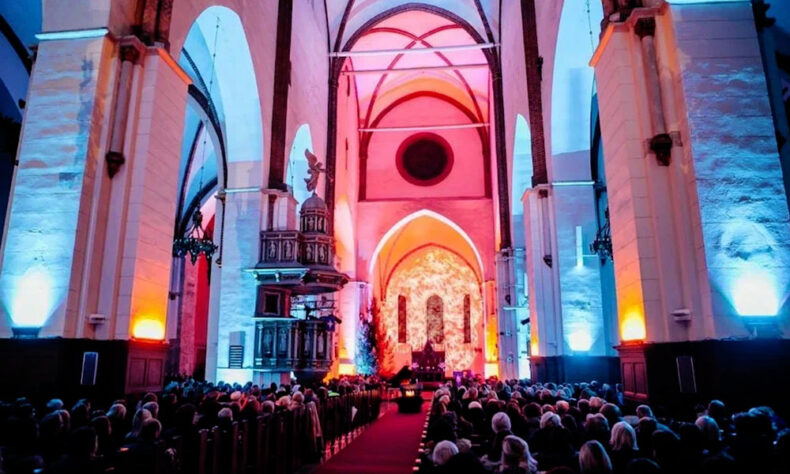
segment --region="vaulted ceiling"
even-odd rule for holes
[[[489,30],[497,42],[499,38],[500,10],[501,0],[433,0],[415,1],[393,0],[325,0],[329,22],[330,44],[338,46],[332,49],[341,49],[355,32],[363,28],[369,22],[385,12],[401,9],[406,10],[416,6],[442,9],[453,13],[473,28],[481,38],[487,38]]]

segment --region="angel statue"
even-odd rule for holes
[[[326,173],[322,163],[318,162],[318,157],[305,148],[305,154],[308,164],[308,173],[309,177],[304,179],[308,191],[315,191],[317,187],[320,173]]]

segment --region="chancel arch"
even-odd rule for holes
[[[483,370],[487,340],[484,317],[483,268],[475,245],[466,233],[453,222],[437,213],[425,210],[405,218],[385,233],[374,253],[370,271],[373,298],[380,309],[380,325],[377,329],[383,347],[387,347],[394,356],[385,360],[382,368],[386,373],[395,372],[411,362],[411,352],[421,351],[429,340],[434,350],[444,352],[447,373],[457,370]]]

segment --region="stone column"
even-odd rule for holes
[[[497,281],[497,302],[499,345],[499,373],[500,377],[509,379],[518,377],[518,330],[516,316],[517,295],[515,294],[514,265],[514,259],[513,252],[509,249],[498,251],[496,259]]]
[[[249,181],[239,182],[247,173],[242,174],[238,171],[246,168],[248,164],[229,162],[229,187],[225,190],[224,207],[224,234],[222,252],[221,291],[218,298],[219,306],[209,328],[209,361],[216,361],[212,374],[207,363],[207,377],[218,380],[232,376],[240,378],[245,376],[252,381],[252,369],[254,345],[255,324],[254,315],[257,291],[257,282],[254,275],[244,270],[254,267],[259,261],[260,232],[264,221],[265,204],[268,200],[260,187],[260,181],[256,186],[254,180],[260,180],[262,176],[256,175]],[[229,335],[230,331],[244,331],[246,336],[243,369],[234,369],[231,376],[228,370]]]
[[[112,82],[115,45],[107,36],[89,35],[61,39],[57,35],[41,40],[29,85],[29,94],[17,156],[19,161],[9,210],[0,277],[0,337],[11,337],[13,327],[39,327],[41,337],[73,337],[76,331],[88,237],[88,222],[93,208],[98,162],[102,158],[103,128],[108,120],[107,105]]]
[[[140,96],[136,99],[139,105],[133,131],[134,149],[131,154],[129,191],[125,203],[125,229],[120,246],[121,259],[114,337],[120,339],[155,336],[153,333],[138,334],[138,325],[143,324],[165,328],[170,274],[172,261],[173,217],[175,213],[174,192],[177,186],[184,113],[189,78],[162,48],[148,47],[146,54]]]
[[[790,245],[787,207],[759,45],[749,2],[683,2],[676,5],[661,3],[654,8],[636,8],[625,21],[609,23],[591,63],[596,69],[611,221],[620,334],[624,344],[619,347],[626,393],[634,399],[659,398],[682,389],[676,379],[659,381],[656,371],[681,370],[674,366],[675,356],[695,354],[704,344],[707,363],[741,349],[720,340],[762,333],[787,336],[790,323],[780,316],[786,314],[790,280]],[[711,381],[697,378],[697,389],[716,393]],[[694,370],[707,370],[698,358]],[[759,367],[742,364],[753,374]]]
[[[531,373],[533,378],[545,380],[545,359],[562,355],[562,326],[559,279],[556,270],[556,245],[550,194],[550,187],[544,184],[528,190],[523,197],[525,216],[525,233],[527,237],[526,258],[530,299],[529,304],[531,340]]]

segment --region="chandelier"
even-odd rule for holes
[[[195,264],[202,253],[210,265],[213,255],[218,248],[203,227],[203,217],[198,200],[198,204],[193,215],[191,224],[183,235],[173,240],[173,256],[179,258],[183,257],[189,254],[191,263]],[[219,28],[219,19],[218,17],[215,29],[214,46],[211,62],[211,75],[206,95],[210,104],[215,74],[215,66],[217,43]],[[197,189],[198,196],[203,191],[203,175],[208,134],[204,132],[199,175],[199,183]],[[204,129],[209,126],[207,118],[204,124]]]
[[[206,260],[210,263],[213,255],[218,247],[208,235],[202,225],[203,216],[200,210],[197,208],[192,218],[192,223],[184,236],[175,239],[173,243],[173,256],[178,258],[183,257],[189,254],[191,262],[194,265],[201,254],[205,256]]]
[[[608,259],[613,259],[613,253],[611,236],[609,214],[609,209],[607,208],[605,212],[605,220],[602,226],[599,227],[595,240],[590,245],[591,250],[599,256],[602,261]]]

